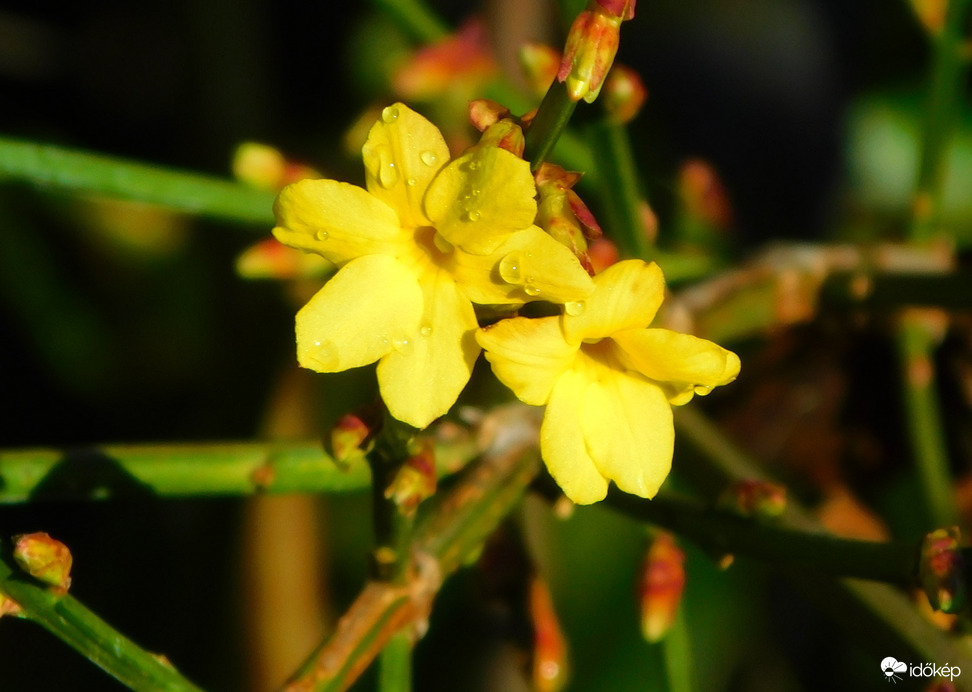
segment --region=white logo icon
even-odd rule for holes
[[[894,657],[886,657],[881,662],[881,669],[889,682],[896,682],[902,679],[897,673],[906,673],[908,669],[907,663],[897,661]]]

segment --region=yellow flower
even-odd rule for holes
[[[383,399],[393,416],[420,429],[447,412],[468,380],[479,351],[474,335],[478,326],[472,303],[518,305],[534,298],[559,302],[582,299],[593,291],[593,282],[570,251],[532,224],[536,213],[535,186],[527,162],[497,147],[477,145],[452,162],[440,130],[406,106],[399,103],[385,108],[363,147],[367,189],[332,180],[303,180],[284,189],[276,200],[274,236],[287,245],[322,255],[340,269],[296,316],[297,357],[302,366],[321,372],[336,372],[378,361],[377,375]]]
[[[497,377],[528,405],[547,405],[541,430],[541,452],[549,471],[570,499],[582,505],[602,500],[612,479],[622,491],[653,498],[670,470],[674,436],[671,405],[686,403],[695,393],[706,394],[712,387],[733,381],[741,367],[737,356],[709,341],[663,329],[647,329],[663,300],[664,279],[658,266],[630,259],[613,265],[594,278],[596,289],[586,301],[566,304],[563,316],[534,319],[514,317],[478,331],[477,337]]]

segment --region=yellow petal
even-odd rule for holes
[[[557,317],[530,319],[518,317],[504,320],[478,331],[475,338],[483,348],[497,378],[513,391],[520,400],[531,405],[545,404],[556,381],[571,365],[577,350],[576,346],[571,346],[564,340]]]
[[[566,314],[563,319],[563,327],[567,339],[575,343],[585,339],[593,340],[607,337],[618,331],[640,327],[647,327],[653,319],[664,298],[664,278],[660,269],[653,263],[648,264],[641,260],[626,260],[612,265],[593,278],[596,286],[594,293],[585,300],[585,309],[577,315]]]
[[[380,118],[371,129],[362,151],[366,172],[366,183],[369,191],[398,212],[402,225],[412,228],[431,224],[423,211],[422,201],[429,184],[442,167],[448,163],[450,157],[448,148],[439,130],[429,121],[403,104],[397,103],[384,109]]]
[[[550,473],[569,499],[578,504],[590,504],[604,499],[607,493],[608,483],[588,453],[582,432],[579,417],[586,394],[591,384],[586,372],[572,368],[563,373],[554,386],[547,405],[541,429],[541,454]]]
[[[422,292],[413,272],[396,259],[385,255],[368,255],[349,262],[298,312],[296,319],[297,355],[301,366],[320,372],[337,372],[374,362],[394,348],[393,344],[415,333],[419,326],[423,303]]]
[[[468,380],[480,349],[474,338],[477,322],[471,304],[457,289],[448,273],[440,272],[422,277],[425,308],[421,320],[412,333],[381,360],[377,372],[382,396],[392,416],[417,428],[424,428],[451,408]]]
[[[490,255],[473,255],[458,249],[455,254],[456,266],[454,272],[457,282],[472,302],[480,304],[521,304],[534,300],[543,300],[559,303],[583,300],[595,290],[593,281],[570,250],[538,227],[533,226],[510,237]]]
[[[339,265],[363,255],[381,252],[393,254],[400,245],[411,238],[402,231],[398,217],[393,209],[360,187],[332,180],[304,180],[288,186],[281,191],[274,205],[277,226],[273,230],[274,235],[280,242],[292,247],[317,253]]]
[[[587,448],[601,474],[614,481],[621,490],[646,498],[653,497],[669,473],[673,453],[674,431],[671,407],[664,393],[659,387],[634,373],[626,373],[599,361],[597,380],[588,389],[580,404],[580,419]]]
[[[475,147],[445,167],[429,186],[425,199],[425,211],[438,231],[452,244],[474,254],[490,254],[514,232],[531,226],[536,215],[535,186],[528,163],[505,150],[492,146]]]
[[[612,338],[619,347],[622,361],[628,367],[663,385],[668,392],[671,403],[680,405],[688,402],[694,393],[706,394],[714,387],[729,383],[737,377],[740,369],[740,361],[737,355],[711,342],[691,335],[679,333],[664,329],[636,329],[615,333]]]

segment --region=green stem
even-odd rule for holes
[[[813,576],[804,569],[788,569],[791,579],[802,588],[815,594],[820,604],[829,609],[837,619],[846,619],[849,626],[862,631],[862,637],[881,645],[886,641],[902,648],[907,647],[920,661],[947,661],[963,670],[972,668],[972,658],[967,647],[932,624],[901,591],[888,585],[847,578],[834,580]],[[767,477],[749,456],[723,435],[719,429],[700,412],[689,406],[678,409],[675,420],[679,436],[701,453],[708,468],[692,475],[693,479],[708,476],[730,480],[758,479]],[[780,522],[784,527],[812,529],[817,525],[806,511],[790,498]]]
[[[525,136],[525,145],[524,158],[531,162],[531,170],[535,172],[549,156],[563,131],[566,127],[578,102],[570,99],[565,84],[554,80],[544,97],[533,121]]]
[[[605,120],[588,128],[592,147],[601,176],[601,191],[603,195],[611,237],[617,241],[623,256],[650,260],[654,258],[654,253],[645,228],[641,206],[644,198],[626,128]]]
[[[410,558],[410,547],[414,523],[414,512],[399,506],[395,499],[386,495],[387,489],[391,487],[409,454],[409,448],[416,430],[393,418],[386,412],[383,426],[377,437],[373,451],[367,456],[372,476],[372,510],[375,535],[374,566],[374,578],[399,584],[404,582]]]
[[[445,37],[450,31],[448,25],[420,0],[373,0],[374,4],[379,8],[387,11],[394,16],[405,29],[418,41],[424,43],[430,43]]]
[[[412,676],[411,666],[412,648],[411,638],[407,632],[399,632],[391,637],[379,656],[379,691],[384,692],[410,692],[412,688],[411,680]]]
[[[932,357],[936,342],[930,326],[923,323],[920,316],[905,314],[897,334],[898,361],[901,365],[903,394],[912,454],[916,461],[922,495],[926,504],[928,528],[950,526],[959,524],[959,515],[949,468],[948,455]]]
[[[925,121],[920,148],[920,157],[911,236],[914,241],[926,241],[938,233],[946,171],[948,149],[953,136],[969,60],[962,54],[970,0],[949,0],[943,30],[933,38],[933,58],[929,77]]]
[[[25,616],[40,625],[121,682],[134,690],[196,691],[201,689],[185,678],[169,663],[162,658],[139,647],[110,626],[70,595],[59,595],[35,582],[10,564],[6,553],[0,561],[0,590],[19,604]]]
[[[694,669],[692,658],[690,638],[685,619],[684,605],[678,611],[670,629],[662,643],[669,692],[693,692],[692,673]]]
[[[346,690],[395,633],[427,617],[431,601],[443,580],[479,550],[483,542],[517,503],[538,471],[537,454],[528,441],[522,440],[496,454],[488,454],[462,472],[459,480],[449,492],[439,494],[429,502],[428,512],[418,523],[413,544],[414,554],[420,558],[416,563],[416,572],[404,586],[371,580],[342,619],[337,630],[316,652],[287,687],[288,692]]]
[[[831,575],[909,584],[917,577],[919,546],[900,543],[885,543],[842,538],[818,531],[803,530],[760,521],[728,512],[709,508],[688,499],[659,496],[649,501],[612,489],[607,501],[612,507],[626,514],[667,529],[691,540],[716,556],[731,554],[758,558],[778,566],[797,567]]]
[[[0,180],[21,180],[35,185],[74,193],[100,195],[160,205],[187,213],[266,227],[273,222],[272,209],[274,194],[218,178],[190,172],[164,168],[60,147],[0,137]]]

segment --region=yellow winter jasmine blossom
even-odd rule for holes
[[[319,372],[336,372],[378,361],[377,375],[383,398],[392,416],[421,429],[449,410],[468,380],[480,349],[473,337],[478,326],[472,303],[519,305],[535,299],[563,302],[583,299],[593,291],[593,282],[570,251],[534,225],[536,189],[527,162],[495,146],[476,146],[452,162],[445,141],[435,125],[400,103],[385,108],[379,121],[372,128],[363,149],[367,189],[332,180],[303,180],[284,189],[276,200],[274,236],[287,245],[321,255],[338,266],[339,270],[296,316],[298,363]]]
[[[737,376],[741,363],[736,355],[709,341],[663,329],[648,328],[663,300],[664,279],[658,266],[635,259],[613,265],[594,278],[596,289],[586,301],[566,304],[564,315],[537,319],[512,318],[480,330],[476,335],[497,377],[528,405],[547,405],[541,429],[541,453],[550,473],[572,501],[584,505],[604,499],[611,480],[623,491],[649,498],[654,496],[670,470],[674,438],[671,404],[685,404],[696,393],[705,394],[714,386],[728,383]]]

